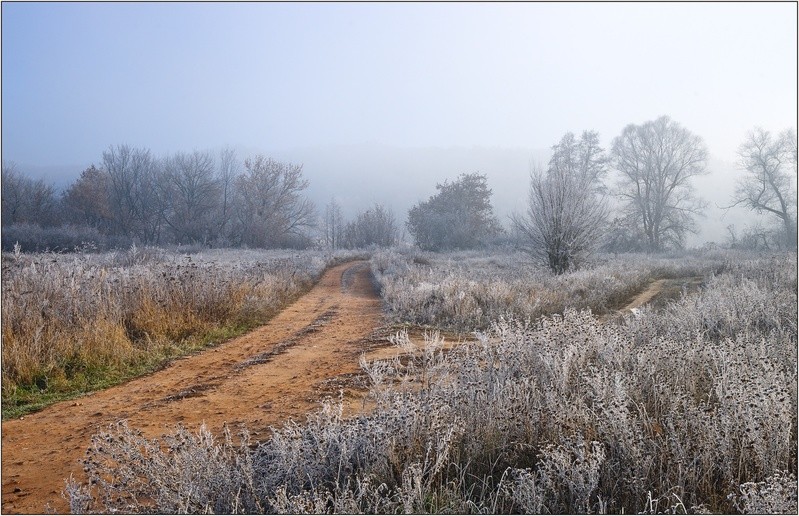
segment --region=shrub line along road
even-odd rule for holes
[[[129,424],[151,439],[173,431],[179,422],[194,432],[204,422],[214,435],[220,435],[225,424],[234,432],[244,424],[255,441],[268,436],[270,426],[277,426],[291,418],[298,420],[317,407],[324,394],[332,394],[330,379],[347,377],[359,372],[358,357],[370,348],[371,336],[380,329],[382,321],[381,302],[373,284],[368,261],[354,261],[330,268],[308,293],[282,311],[267,324],[250,333],[198,354],[179,359],[160,371],[78,399],[55,404],[37,413],[2,423],[2,513],[43,513],[48,506],[60,514],[68,512],[68,502],[60,495],[71,473],[79,480],[84,478],[80,462],[90,444],[92,435],[120,420],[128,420]],[[651,300],[660,290],[663,281],[655,283],[622,310],[633,308]],[[331,385],[339,387],[347,383],[343,381]]]
[[[279,313],[266,325],[203,353],[176,360],[163,370],[84,397],[55,404],[39,412],[2,423],[2,513],[43,513],[48,505],[58,513],[68,512],[68,505],[61,495],[66,479],[73,473],[77,479],[85,478],[79,460],[83,458],[93,435],[110,424],[124,419],[150,439],[172,431],[179,422],[194,432],[203,422],[217,437],[226,422],[234,433],[244,423],[255,441],[268,435],[270,425],[276,427],[289,418],[300,419],[317,406],[325,391],[325,379],[359,372],[358,359],[372,333],[382,323],[381,302],[373,284],[368,262],[357,260],[328,269],[311,291]]]

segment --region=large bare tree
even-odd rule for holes
[[[144,243],[158,243],[165,206],[158,187],[158,181],[160,173],[158,164],[148,149],[134,148],[127,145],[110,146],[103,154],[103,167],[109,178],[109,204],[111,208],[116,232],[127,237],[134,238]]]
[[[782,132],[779,136],[775,137],[768,131],[757,128],[748,134],[738,151],[739,165],[747,173],[738,183],[731,206],[744,206],[759,213],[768,213],[780,219],[782,238],[785,246],[795,248],[797,244],[796,204],[797,150],[796,134],[792,128]]]
[[[210,153],[195,152],[190,154],[178,153],[163,160],[163,173],[160,184],[167,207],[164,213],[164,219],[174,236],[176,242],[182,243],[208,242],[214,231],[214,217],[220,197],[220,184],[214,177],[214,160]]]
[[[553,148],[553,155],[546,170],[534,168],[531,174],[527,211],[525,216],[512,216],[515,227],[524,235],[529,250],[533,255],[543,260],[554,273],[561,274],[580,265],[595,249],[600,241],[607,221],[608,209],[601,180],[606,174],[606,157],[600,145],[597,132],[585,131],[578,140],[573,133],[568,133]]]
[[[640,125],[629,124],[613,142],[611,153],[612,163],[621,176],[618,193],[622,200],[623,219],[629,230],[640,233],[646,242],[649,251],[656,252],[668,247],[682,247],[687,233],[697,231],[695,217],[702,213],[706,204],[693,194],[691,183],[692,178],[705,172],[708,150],[701,139],[665,115],[653,121],[648,121]]]
[[[244,162],[245,172],[236,178],[235,182],[237,230],[239,243],[257,247],[273,247],[286,245],[291,237],[300,237],[302,231],[313,225],[315,215],[314,206],[302,193],[309,185],[302,175],[302,165],[287,164],[260,156],[248,160]]]

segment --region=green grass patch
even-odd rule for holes
[[[214,347],[226,341],[241,335],[264,323],[251,321],[218,328],[184,339],[179,342],[164,342],[152,350],[116,367],[87,367],[76,364],[66,369],[66,374],[60,371],[52,376],[41,375],[30,385],[19,386],[10,393],[4,393],[2,400],[2,420],[14,419],[37,411],[58,402],[78,398],[90,393],[111,387],[141,376],[153,373],[169,365],[173,360]]]

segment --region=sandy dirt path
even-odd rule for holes
[[[648,304],[653,304],[657,307],[659,302],[662,308],[664,300],[677,300],[682,295],[699,290],[704,283],[704,276],[685,276],[683,277],[659,279],[654,281],[642,292],[636,296],[625,306],[619,310],[619,313],[625,314],[636,309]]]
[[[622,306],[605,314],[598,317],[598,321],[602,323],[606,323],[612,320],[618,321],[623,317],[635,311],[642,306],[650,302],[662,293],[667,280],[663,279],[658,279],[650,282],[644,290],[640,292],[630,299]]]
[[[652,282],[644,291],[639,294],[618,312],[625,313],[642,306],[648,303],[663,290],[666,280],[664,279],[660,279]]]
[[[373,333],[382,321],[380,299],[374,287],[367,261],[345,263],[329,269],[311,291],[277,315],[265,326],[200,354],[177,360],[163,370],[79,399],[56,404],[34,414],[2,423],[2,513],[41,513],[49,506],[58,513],[68,512],[68,505],[61,495],[65,479],[72,473],[79,479],[84,477],[79,462],[89,445],[91,434],[123,418],[150,438],[172,431],[179,422],[194,430],[203,422],[218,436],[225,422],[235,427],[244,423],[255,441],[266,437],[269,425],[278,426],[289,418],[303,420],[305,414],[317,407],[324,394],[336,394],[340,383],[331,380],[359,372],[358,360],[361,352],[374,345]]]

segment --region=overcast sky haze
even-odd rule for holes
[[[150,148],[156,155],[229,146],[303,161],[310,176],[322,174],[298,150],[369,144],[397,148],[465,148],[508,149],[523,156],[556,143],[566,131],[598,130],[605,148],[628,123],[641,123],[665,114],[704,138],[713,158],[730,163],[747,131],[758,125],[776,131],[797,125],[797,3],[587,3],[468,4],[52,3],[2,3],[2,158],[26,167],[99,164],[103,150],[120,142]],[[528,164],[523,162],[512,180],[526,180]],[[472,170],[444,170],[443,178]],[[511,174],[506,165],[488,175]],[[492,177],[497,185],[511,178]]]

